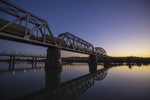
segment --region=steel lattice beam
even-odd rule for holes
[[[9,21],[4,18],[1,18],[0,21],[0,32],[4,32],[9,33],[10,31],[11,35],[21,36],[19,37],[21,38],[38,40],[44,42],[49,42],[54,45],[57,45],[52,33],[49,27],[49,26],[45,20],[25,10],[5,0],[4,0],[0,2],[0,11],[4,12],[5,13],[9,16],[11,16],[11,21],[9,18]],[[47,40],[47,36],[49,36],[49,40]],[[15,32],[14,30],[15,28]]]
[[[57,38],[60,39],[59,46],[65,46],[65,44],[67,48],[71,48],[75,50],[83,51],[89,53],[95,53],[93,52],[94,48],[93,45],[86,41],[68,32],[60,34]]]
[[[94,52],[98,55],[106,56],[107,54],[105,50],[103,48],[99,47],[94,47]]]

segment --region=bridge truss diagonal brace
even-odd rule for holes
[[[45,43],[46,39],[46,36],[50,37],[51,39],[46,41],[50,41],[51,44],[56,45],[57,45],[55,38],[54,38],[50,28],[47,22],[43,19],[22,8],[12,3],[5,0],[1,0],[0,3],[0,11],[4,14],[10,17],[9,19],[4,18],[0,17],[0,18],[3,22],[1,27],[0,26],[0,31],[8,33],[12,35],[22,36],[19,38],[22,38],[38,40]],[[18,31],[18,33],[14,33],[17,31]]]
[[[66,48],[70,48],[74,50],[82,51],[88,53],[93,53],[94,52],[94,48],[93,45],[86,41],[68,32],[66,32],[61,34],[56,38],[59,39],[60,39],[59,46],[65,46]]]

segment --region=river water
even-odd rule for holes
[[[31,63],[25,62],[20,62],[16,63],[13,70],[9,70],[9,63],[4,62],[0,62],[0,100],[8,100],[15,99],[19,100],[23,99],[27,100],[31,99],[31,100],[35,99],[48,100],[70,100],[74,99],[79,100],[150,100],[150,65],[124,65],[126,64],[118,65],[108,65],[105,68],[103,64],[99,64],[97,67],[98,71],[90,73],[89,66],[88,64],[84,63],[80,63],[68,64],[62,65],[62,69],[53,69],[45,70],[44,66],[45,66],[43,62],[38,62],[36,68],[33,68]]]

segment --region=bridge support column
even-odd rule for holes
[[[61,49],[56,47],[50,47],[47,49],[47,53],[46,62],[45,68],[61,68],[61,63],[62,65],[61,60]]]
[[[90,55],[89,58],[89,72],[92,73],[97,71],[97,56],[95,55]]]
[[[102,58],[104,59],[103,63],[105,68],[108,67],[109,67],[109,58],[108,57],[104,57],[106,58]]]

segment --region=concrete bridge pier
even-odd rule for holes
[[[62,64],[61,59],[61,49],[56,47],[49,47],[47,50],[47,54],[46,61],[45,68],[61,68],[62,67],[61,64]]]
[[[97,56],[95,55],[89,55],[89,72],[92,73],[96,72],[97,70]]]
[[[103,59],[103,63],[105,68],[109,67],[109,58],[108,57],[104,57]]]

